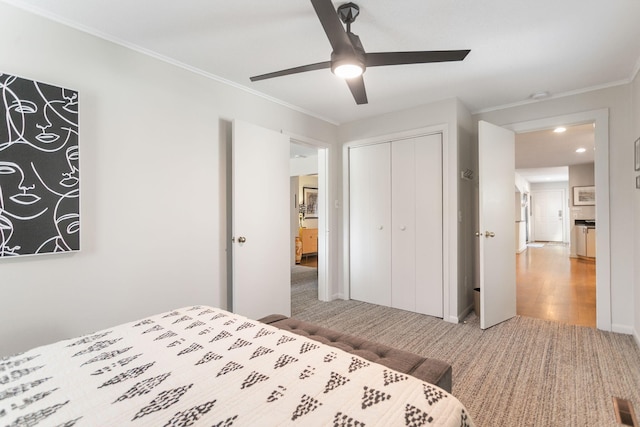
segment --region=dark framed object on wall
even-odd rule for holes
[[[580,186],[576,187],[573,187],[573,202],[574,206],[594,206],[596,203],[596,197],[595,186]]]
[[[318,189],[313,187],[303,187],[303,196],[304,204],[306,208],[305,218],[313,219],[318,217]]]
[[[73,90],[15,76],[0,73],[0,113],[3,117],[0,121],[0,258],[5,257],[75,251],[80,250],[80,186],[78,132],[78,92]]]

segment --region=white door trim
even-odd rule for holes
[[[337,219],[336,209],[330,209],[330,201],[338,198],[334,195],[335,175],[330,173],[331,169],[336,164],[332,159],[335,149],[328,143],[304,136],[294,134],[283,130],[282,133],[288,136],[292,142],[310,146],[318,149],[318,207],[319,211],[318,226],[318,300],[323,301],[329,301],[334,299],[331,290],[334,282],[332,273],[338,271],[337,264],[337,257],[331,255],[338,252],[336,239],[332,237],[331,230],[336,229]]]
[[[601,109],[534,120],[514,123],[502,126],[517,133],[548,129],[561,125],[571,125],[595,122],[595,183],[598,190],[596,209],[596,219],[598,234],[596,245],[596,320],[597,328],[606,331],[612,331],[611,292],[611,252],[610,237],[609,154],[609,109]]]
[[[457,174],[457,156],[449,153],[451,146],[449,139],[447,124],[436,125],[362,139],[343,143],[342,157],[343,197],[343,257],[342,261],[343,269],[341,298],[350,300],[350,280],[349,237],[350,233],[349,224],[350,213],[349,208],[349,148],[380,143],[438,133],[442,133],[442,141],[443,207],[443,315],[443,319],[453,323],[459,323],[457,313],[450,310],[452,299],[457,299],[457,233],[451,233],[452,227],[457,226],[457,209],[451,209],[448,195],[454,194],[457,198],[457,189],[450,187],[457,184],[457,178],[451,179],[450,174]],[[456,307],[458,301],[453,301]]]

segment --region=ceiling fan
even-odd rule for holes
[[[367,67],[423,63],[455,61],[462,61],[471,50],[414,51],[366,53],[358,35],[351,32],[351,25],[359,14],[359,7],[352,2],[341,5],[335,10],[331,0],[310,0],[333,49],[330,61],[321,62],[287,69],[251,77],[251,82],[292,74],[315,70],[330,68],[335,75],[344,78],[357,104],[368,104],[367,96],[362,75]],[[346,24],[346,32],[343,26],[340,21]]]

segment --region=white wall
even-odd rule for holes
[[[79,335],[162,311],[191,304],[204,304],[226,307],[226,162],[229,137],[229,120],[237,118],[278,131],[282,130],[329,143],[335,142],[337,130],[335,126],[203,76],[34,15],[0,1],[0,72],[79,90],[80,99],[81,253],[0,259],[0,356],[61,339]]]
[[[530,185],[529,181],[528,181],[519,174],[516,171],[515,176],[515,185],[519,192],[522,193],[529,193],[530,191]]]
[[[580,186],[595,186],[595,171],[593,162],[588,164],[574,165],[569,167],[569,188],[571,192],[569,195],[571,210],[571,219],[596,219],[596,210],[595,206],[575,206],[573,198],[573,187]],[[596,189],[596,199],[598,194]]]
[[[298,158],[290,159],[290,176],[298,176],[303,175],[318,174],[318,156],[314,155],[303,158]]]
[[[629,85],[622,85],[604,89],[498,110],[475,114],[474,120],[484,120],[499,125],[504,125],[607,108],[609,109],[609,172],[610,186],[609,190],[610,212],[611,271],[610,275],[611,289],[611,323],[615,331],[628,333],[633,330],[634,318],[633,292],[634,260],[639,257],[634,251],[634,239],[629,230],[634,222],[633,200],[634,196],[632,184],[633,178],[632,156],[631,107],[631,95]]]
[[[632,107],[631,111],[632,123],[632,133],[630,141],[640,137],[640,73],[636,73],[636,75],[631,86],[632,100]],[[633,284],[634,282],[634,287],[633,310],[635,314],[634,325],[634,333],[636,341],[640,347],[640,264],[636,261],[633,263],[635,267]],[[634,220],[633,227],[634,252],[632,254],[634,260],[640,259],[640,189],[633,189],[633,216]],[[627,152],[629,157],[634,157],[630,148]],[[636,176],[640,175],[640,172],[636,171],[634,175],[634,181]],[[630,167],[626,164],[625,167]]]

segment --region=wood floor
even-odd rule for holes
[[[595,327],[596,323],[595,261],[569,257],[570,251],[568,245],[549,243],[540,248],[531,247],[516,256],[517,304],[517,315],[550,320],[576,325]],[[317,268],[317,255],[309,255],[302,258],[300,265]]]
[[[596,327],[596,310],[595,261],[569,257],[570,251],[568,245],[551,243],[547,243],[542,247],[529,247],[523,252],[516,255],[517,307],[517,314],[524,316],[550,320],[576,325]]]

